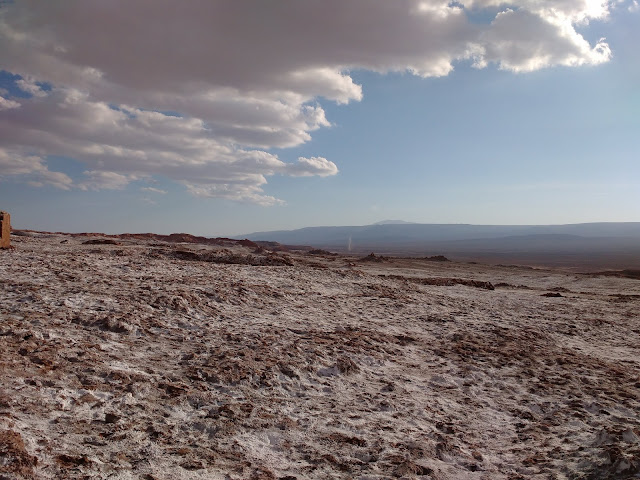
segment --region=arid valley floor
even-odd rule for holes
[[[243,479],[262,480],[423,478],[428,479],[573,479],[640,478],[640,280],[554,270],[410,259],[359,258],[307,252],[275,253],[231,242],[227,245],[174,244],[151,239],[85,243],[89,237],[28,234],[12,237],[13,250],[0,251],[0,479]]]

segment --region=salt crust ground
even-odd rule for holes
[[[117,245],[85,245],[82,238],[55,236],[14,237],[15,250],[0,253],[0,478],[195,479],[561,479],[640,478],[640,281],[579,275],[554,271],[413,260],[366,262],[338,256],[277,255],[199,246],[130,241]],[[420,280],[436,278],[491,282],[495,290],[447,282],[434,286]],[[254,265],[223,263],[229,258]],[[549,291],[562,297],[541,296]]]

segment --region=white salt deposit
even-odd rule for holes
[[[640,280],[580,275],[568,272],[402,259],[368,263],[352,257],[257,253],[246,247],[210,247],[130,240],[118,245],[83,245],[83,238],[33,235],[12,238],[16,250],[0,252],[0,478],[197,479],[385,479],[389,478],[462,479],[519,479],[640,478]],[[561,293],[562,297],[543,297],[547,292]]]

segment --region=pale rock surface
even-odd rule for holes
[[[352,257],[257,252],[248,247],[177,245],[141,239],[83,245],[85,238],[36,234],[14,238],[15,250],[0,251],[0,478],[7,479],[374,479],[405,478],[482,480],[640,478],[640,282],[632,279],[580,275],[558,271],[396,259],[368,263]],[[560,292],[563,297],[544,297],[549,292]]]

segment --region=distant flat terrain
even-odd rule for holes
[[[491,225],[443,224],[402,224],[386,223],[363,226],[329,227],[313,227],[287,231],[260,232],[246,235],[249,240],[267,240],[296,245],[309,245],[342,253],[375,253],[391,255],[421,256],[428,255],[443,255],[459,260],[476,260],[488,263],[512,263],[536,266],[554,266],[587,270],[640,268],[640,223],[595,223],[539,226],[519,225],[513,226]]]
[[[567,270],[474,264],[433,259],[333,255],[326,252],[274,252],[247,242],[178,243],[143,237],[112,237],[31,234],[11,237],[15,249],[0,252],[0,478],[21,479],[361,479],[579,479],[636,478],[640,472],[640,280],[618,275],[583,274]]]

